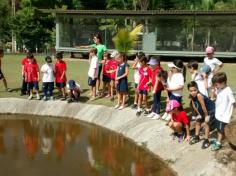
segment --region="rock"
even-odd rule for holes
[[[225,128],[225,135],[228,140],[232,145],[236,146],[236,118],[234,118]]]

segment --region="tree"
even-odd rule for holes
[[[10,27],[8,23],[10,14],[10,9],[9,5],[8,0],[1,0],[0,3],[0,35],[1,33],[0,38],[0,45],[2,45],[6,43],[6,42],[12,40],[10,39],[11,34]]]

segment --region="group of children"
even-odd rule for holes
[[[66,72],[66,64],[63,60],[63,56],[62,53],[57,53],[55,57],[56,57],[56,63],[52,65],[52,59],[50,56],[46,56],[45,60],[45,64],[43,64],[40,70],[37,61],[32,53],[27,53],[27,56],[21,60],[22,68],[22,76],[23,78],[21,91],[21,95],[24,95],[29,94],[28,100],[29,99],[30,101],[33,97],[33,89],[36,93],[36,97],[39,101],[41,98],[39,94],[39,90],[40,72],[43,74],[42,79],[43,100],[53,100],[54,98],[53,94],[54,86],[54,82],[59,92],[59,96],[62,100],[66,100],[66,95],[67,93],[69,97],[67,100],[68,102],[77,101],[79,100],[80,94],[82,90],[79,84],[78,84],[73,80],[69,80],[67,83]],[[66,88],[67,88],[67,92],[66,93]]]
[[[198,61],[191,61],[186,65],[191,75],[191,81],[187,85],[190,101],[190,107],[192,111],[192,118],[190,119],[184,110],[182,105],[183,91],[185,85],[186,69],[184,63],[180,60],[174,60],[173,63],[168,64],[169,72],[165,71],[161,66],[159,57],[151,57],[149,61],[143,52],[138,52],[131,69],[134,69],[134,86],[135,92],[134,99],[134,103],[131,108],[136,109],[136,115],[140,116],[143,111],[146,116],[153,119],[163,119],[167,121],[167,125],[173,130],[173,139],[177,138],[182,141],[185,138],[191,145],[200,141],[200,130],[204,129],[204,139],[202,145],[202,149],[208,148],[212,143],[212,150],[217,150],[221,148],[221,144],[224,133],[225,125],[229,123],[235,103],[233,92],[227,85],[227,77],[225,73],[218,71],[223,67],[223,63],[214,56],[214,47],[206,47],[206,56],[204,59],[204,64],[199,71]],[[118,97],[118,101],[115,108],[121,110],[124,108],[128,93],[128,81],[129,67],[126,56],[122,53],[112,53],[112,57],[108,52],[105,52],[103,62],[103,94],[107,93],[106,97],[114,98],[114,87]],[[94,68],[92,76],[89,73],[89,84],[91,87],[93,99],[96,95],[96,88],[95,83],[91,84],[90,79],[96,81],[97,76],[94,62],[97,62],[96,49],[90,49],[90,69]],[[166,95],[166,113],[162,116],[160,115],[161,103],[161,96],[162,90]],[[211,130],[216,128],[218,132],[218,136],[217,140],[210,141],[209,138]],[[192,119],[195,123],[195,133],[191,138],[190,133],[190,122]],[[152,91],[153,99],[151,110],[148,105],[148,93]]]
[[[235,103],[235,99],[232,90],[227,85],[227,77],[225,73],[218,71],[223,67],[223,63],[214,57],[214,47],[207,47],[203,65],[199,71],[198,61],[191,61],[186,65],[191,75],[191,81],[187,85],[190,101],[190,107],[192,111],[192,119],[188,117],[182,106],[183,90],[185,85],[186,69],[184,63],[180,60],[175,60],[168,65],[169,71],[165,71],[161,66],[159,57],[152,57],[148,60],[143,52],[137,53],[132,68],[134,71],[134,87],[135,91],[134,98],[134,102],[131,108],[136,110],[136,115],[139,116],[143,113],[148,117],[154,119],[163,119],[167,121],[167,125],[173,130],[173,138],[184,139],[192,145],[200,141],[200,132],[203,126],[204,132],[204,139],[202,145],[202,149],[208,148],[212,143],[212,150],[217,150],[221,148],[221,144],[224,134],[224,128],[230,121]],[[39,92],[39,88],[40,72],[42,72],[43,100],[53,99],[54,81],[62,100],[66,100],[68,94],[68,102],[77,101],[82,91],[80,85],[73,80],[67,81],[66,72],[66,63],[64,62],[62,52],[55,55],[56,59],[56,63],[52,65],[52,58],[47,56],[40,70],[37,61],[32,53],[28,53],[26,58],[22,59],[22,75],[23,79],[21,93],[22,95],[29,94],[28,100],[33,99],[33,89],[35,90],[37,99],[40,99]],[[128,88],[128,83],[129,67],[126,55],[115,51],[111,54],[106,51],[103,54],[103,59],[99,60],[97,54],[97,48],[91,48],[89,52],[88,84],[91,88],[91,100],[94,100],[98,94],[97,82],[99,79],[99,69],[102,64],[102,73],[103,89],[102,94],[106,97],[114,101],[114,96],[117,95],[118,101],[115,109],[121,110],[125,108],[125,104],[129,95]],[[161,117],[161,95],[163,91],[165,93],[166,101],[165,113]],[[219,131],[217,140],[209,141],[210,131],[215,128]],[[190,120],[195,121],[195,132],[194,136],[190,137]],[[151,108],[148,105],[148,94],[152,92],[153,100]],[[0,69],[0,79],[5,79]],[[3,51],[0,51],[0,58],[3,58]]]

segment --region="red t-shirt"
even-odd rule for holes
[[[29,59],[26,57],[22,59],[21,62],[22,66],[27,65],[25,64],[29,63]]]
[[[37,63],[35,62],[31,63],[26,63],[26,65],[24,67],[24,71],[26,78],[26,82],[34,82],[38,81],[38,77],[39,67]]]
[[[55,65],[55,79],[56,83],[62,83],[66,82],[66,74],[64,74],[64,78],[62,80],[61,77],[64,71],[65,73],[66,71],[66,63],[62,60],[58,61],[57,61]]]
[[[179,111],[179,113],[177,114],[172,114],[172,120],[175,122],[180,122],[186,125],[190,125],[188,124],[190,123],[187,115],[185,111]]]
[[[118,66],[118,62],[116,60],[112,59],[113,60],[110,60],[108,64],[109,66],[109,70],[116,70]],[[110,77],[111,79],[115,79],[116,75],[116,71],[112,73],[111,72]]]
[[[149,86],[146,85],[149,81],[152,76],[152,72],[150,68],[148,67],[143,67],[139,68],[139,75],[140,77],[138,87],[139,90],[149,90]]]
[[[110,66],[109,64],[110,60],[106,60],[104,64],[103,65],[103,75],[110,77],[110,73],[107,73],[108,70],[109,72]]]
[[[155,86],[156,78],[157,75],[160,70],[163,70],[161,66],[158,65],[153,71],[152,69],[152,78],[151,79],[153,88]],[[161,81],[159,81],[158,85],[155,91],[158,91],[163,89],[163,86]]]

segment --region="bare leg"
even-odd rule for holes
[[[5,78],[3,78],[3,83],[6,90],[8,89],[7,84],[7,82]]]

